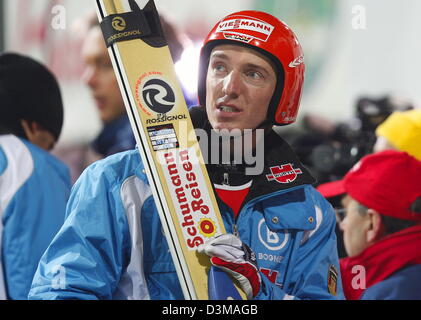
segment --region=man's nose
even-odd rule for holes
[[[343,220],[341,221],[340,221],[338,225],[340,230],[343,232],[344,231],[345,223],[344,225],[344,220]]]
[[[95,87],[96,83],[96,72],[94,68],[90,67],[86,67],[82,75],[82,81],[87,85],[92,88]]]
[[[241,82],[241,75],[236,71],[232,71],[225,77],[223,85],[223,93],[229,96],[237,96],[240,94],[241,90],[242,83]]]

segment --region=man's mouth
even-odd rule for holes
[[[95,97],[94,97],[96,104],[99,110],[100,109],[101,111],[101,108],[102,110],[105,104],[105,99],[102,97],[97,96]]]
[[[219,107],[218,105],[218,110],[223,111],[221,112],[231,113],[240,112],[240,110],[233,106],[224,105],[220,105]]]

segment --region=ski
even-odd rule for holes
[[[225,233],[224,225],[220,213],[183,94],[176,75],[169,49],[160,24],[158,13],[153,0],[150,0],[141,10],[140,1],[130,0],[95,0],[98,16],[131,124],[159,214],[183,292],[185,299],[209,299],[208,271],[210,267],[209,258],[196,253],[197,247],[212,237]],[[232,290],[236,291],[231,282]]]

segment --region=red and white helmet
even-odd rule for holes
[[[215,46],[225,43],[235,43],[251,47],[269,57],[276,67],[278,77],[275,92],[270,103],[267,118],[272,124],[284,125],[292,123],[296,120],[299,107],[304,79],[305,64],[302,49],[293,31],[284,23],[272,15],[258,11],[241,11],[227,16],[217,23],[205,39],[200,56],[200,66],[198,89],[199,101],[201,105],[205,105],[206,97],[206,77],[210,53]]]

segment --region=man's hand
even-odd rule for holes
[[[213,239],[198,247],[198,253],[204,253],[211,257],[210,261],[215,266],[220,268],[232,276],[237,280],[249,299],[254,298],[260,290],[261,280],[256,261],[256,257],[253,251],[237,237],[232,234],[223,234]]]

